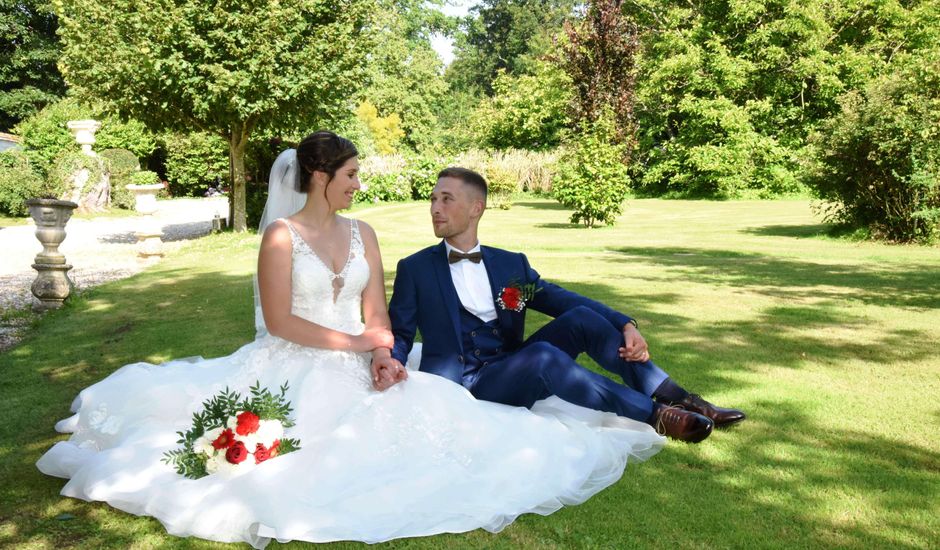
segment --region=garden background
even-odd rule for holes
[[[637,316],[655,356],[680,381],[720,403],[742,407],[750,418],[696,446],[672,445],[590,501],[548,517],[523,517],[500,535],[476,533],[394,542],[393,547],[856,547],[931,548],[940,538],[939,358],[940,324],[940,1],[572,1],[485,0],[460,19],[443,15],[439,3],[420,0],[355,0],[262,2],[0,1],[0,131],[17,135],[19,146],[0,153],[0,227],[24,223],[26,197],[61,195],[64,175],[76,169],[78,147],[63,125],[70,119],[102,120],[96,147],[112,182],[112,213],[132,207],[124,183],[164,180],[166,199],[224,191],[230,199],[230,232],[195,241],[137,276],[74,296],[63,310],[35,319],[21,344],[0,354],[0,395],[10,411],[0,442],[0,544],[18,547],[213,547],[218,545],[166,536],[158,523],[57,496],[61,481],[41,476],[32,464],[59,437],[51,430],[78,390],[129,362],[227,354],[252,338],[251,279],[259,237],[251,233],[265,200],[267,171],[277,154],[315,128],[333,128],[360,146],[365,190],[350,214],[372,223],[379,234],[390,284],[397,259],[433,242],[425,201],[440,167],[458,163],[486,174],[494,194],[481,231],[486,243],[524,251],[543,276]],[[436,32],[453,37],[456,57],[446,68],[430,46]],[[533,315],[530,333],[547,320]]]

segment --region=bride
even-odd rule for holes
[[[660,449],[664,440],[646,424],[575,406],[554,397],[538,403],[531,410],[475,400],[463,387],[426,372],[371,372],[371,354],[387,353],[391,343],[381,260],[375,232],[366,224],[336,213],[349,207],[359,187],[357,151],[350,141],[323,130],[306,137],[295,150],[283,152],[272,171],[257,272],[258,338],[227,357],[127,365],[82,391],[73,404],[75,415],[58,423],[55,429],[73,434],[50,449],[36,464],[43,473],[68,479],[62,495],[107,503],[123,511],[157,518],[170,534],[264,547],[271,539],[321,542],[341,540],[372,542],[481,528],[497,533],[522,513],[550,514],[564,505],[579,504],[620,478],[628,461],[647,459]],[[285,434],[300,440],[301,450],[277,457],[234,477],[211,475],[195,480],[184,478],[161,460],[163,453],[176,447],[177,432],[187,430],[203,401],[226,387],[243,392],[256,381],[273,390],[288,381],[295,425]]]

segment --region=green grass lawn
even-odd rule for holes
[[[940,249],[830,239],[806,201],[734,202],[634,200],[614,227],[589,230],[569,225],[567,212],[551,201],[524,199],[508,211],[488,211],[480,230],[484,243],[524,251],[543,276],[637,317],[655,358],[678,382],[720,404],[744,408],[750,419],[695,446],[672,442],[649,462],[630,466],[621,481],[582,505],[547,516],[524,516],[498,535],[481,532],[399,541],[383,545],[392,548],[486,547],[491,548],[937,548],[940,531]],[[42,476],[33,464],[60,436],[52,430],[78,391],[128,362],[228,354],[253,337],[251,286],[258,237],[226,234],[201,239],[137,277],[102,286],[43,319],[31,337],[0,357],[0,397],[6,420],[0,424],[0,546],[24,548],[210,548],[224,545],[167,536],[157,521],[58,496],[63,480]],[[433,242],[426,204],[396,204],[356,210],[353,215],[371,223],[381,238],[389,287],[398,259]],[[536,313],[529,318],[530,333],[547,320]],[[335,548],[366,547],[357,543],[331,544]]]

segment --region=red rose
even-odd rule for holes
[[[230,448],[233,444],[235,442],[234,435],[231,429],[224,429],[220,434],[212,443],[213,448],[217,450]]]
[[[245,436],[253,433],[258,430],[260,420],[258,416],[248,410],[236,416],[237,421],[236,432],[239,435]]]
[[[521,290],[518,288],[512,287],[508,287],[503,290],[501,298],[504,306],[506,309],[515,310],[519,307],[522,296]]]
[[[275,440],[271,447],[267,451],[268,455],[266,456],[269,458],[275,458],[279,453],[280,440]]]
[[[269,450],[262,445],[264,444],[258,443],[254,452],[255,463],[258,464],[270,458]]]
[[[226,459],[229,463],[238,464],[244,461],[247,457],[249,453],[243,442],[237,441],[226,451]]]

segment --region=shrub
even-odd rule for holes
[[[170,193],[175,196],[201,196],[210,187],[218,187],[229,178],[229,169],[228,146],[225,140],[216,135],[200,132],[194,132],[188,135],[180,134],[168,134],[164,136],[166,155],[166,175],[168,180]]]
[[[402,175],[405,163],[404,157],[400,155],[373,155],[364,158],[360,164],[360,179],[365,188],[356,194],[356,202],[400,201],[409,199],[411,195],[411,189],[407,182]]]
[[[499,148],[520,147],[525,149],[540,150],[557,146],[569,121],[567,110],[573,98],[571,79],[560,67],[548,61],[535,61],[533,73],[517,75],[500,72],[493,82],[494,97],[483,99],[471,117],[471,123],[475,137],[488,147]]]
[[[489,207],[504,209],[509,209],[512,205],[512,198],[518,187],[518,181],[516,173],[509,167],[499,163],[492,163],[486,167],[485,176],[487,180],[488,195],[487,203]]]
[[[357,195],[357,202],[392,202],[409,200],[411,197],[411,189],[409,183],[403,174],[399,173],[371,174],[367,180],[363,180],[366,186],[366,190],[361,190]]]
[[[406,161],[403,173],[408,182],[411,189],[411,198],[415,200],[428,200],[435,185],[437,180],[437,174],[442,170],[449,165],[449,158],[425,155],[414,155],[406,158]]]
[[[131,175],[140,169],[138,158],[130,151],[126,149],[113,148],[102,151],[99,156],[107,161],[108,169],[110,173],[111,195],[111,202],[113,206],[124,209],[132,210],[136,204],[133,193],[126,189],[126,185],[131,184]]]
[[[489,161],[490,164],[497,163],[504,166],[514,174],[517,182],[517,191],[525,191],[541,193],[550,193],[553,179],[557,170],[557,161],[558,155],[557,151],[537,152],[514,149],[510,149],[505,151],[494,153]]]
[[[45,192],[45,186],[41,177],[33,168],[29,159],[21,150],[15,149],[0,152],[0,212],[12,216],[24,216],[28,213],[28,209],[24,203],[25,200],[42,196]]]
[[[130,176],[131,185],[152,185],[160,183],[158,175],[154,172],[145,170],[146,171],[139,171],[133,172]]]
[[[558,180],[554,186],[553,193],[556,199],[565,206],[574,209],[571,219],[572,223],[582,223],[588,227],[594,227],[597,223],[612,224],[621,212],[628,188],[627,167],[621,162],[625,145],[614,143],[615,131],[611,118],[606,116],[593,123],[583,123],[581,132],[560,161]]]
[[[367,190],[359,193],[357,200],[361,202],[418,200],[427,200],[436,182],[436,175],[448,164],[448,158],[413,154],[406,157],[399,155],[371,156],[364,159],[360,166],[360,178],[368,186]]]
[[[386,155],[394,153],[400,140],[404,137],[405,133],[401,126],[401,118],[396,112],[384,117],[379,116],[376,106],[366,99],[356,108],[356,114],[359,120],[368,128],[373,142],[379,154]]]
[[[454,161],[454,165],[469,169],[481,174],[486,173],[486,168],[492,153],[477,149],[469,149],[458,154]]]
[[[934,240],[940,233],[940,48],[917,54],[900,54],[895,57],[891,70],[870,82],[860,91],[851,91],[840,97],[841,113],[826,121],[811,138],[816,157],[807,181],[819,197],[828,202],[826,213],[830,220],[868,229],[873,236],[901,242]]]
[[[101,121],[101,127],[96,133],[96,149],[121,148],[128,149],[138,157],[145,157],[151,154],[156,146],[154,136],[138,121],[123,122],[117,118],[106,114],[101,108],[84,105],[72,98],[67,98],[49,105],[17,126],[14,132],[22,137],[22,145],[25,152],[32,162],[35,169],[45,176],[51,168],[54,161],[66,150],[78,150],[78,146],[66,125],[69,120],[94,119]]]
[[[47,183],[46,187],[49,194],[72,200],[74,195],[75,176],[82,170],[88,170],[88,176],[80,192],[80,196],[84,196],[91,189],[100,182],[105,172],[105,161],[97,157],[89,156],[77,150],[67,150],[55,158],[47,175]]]

